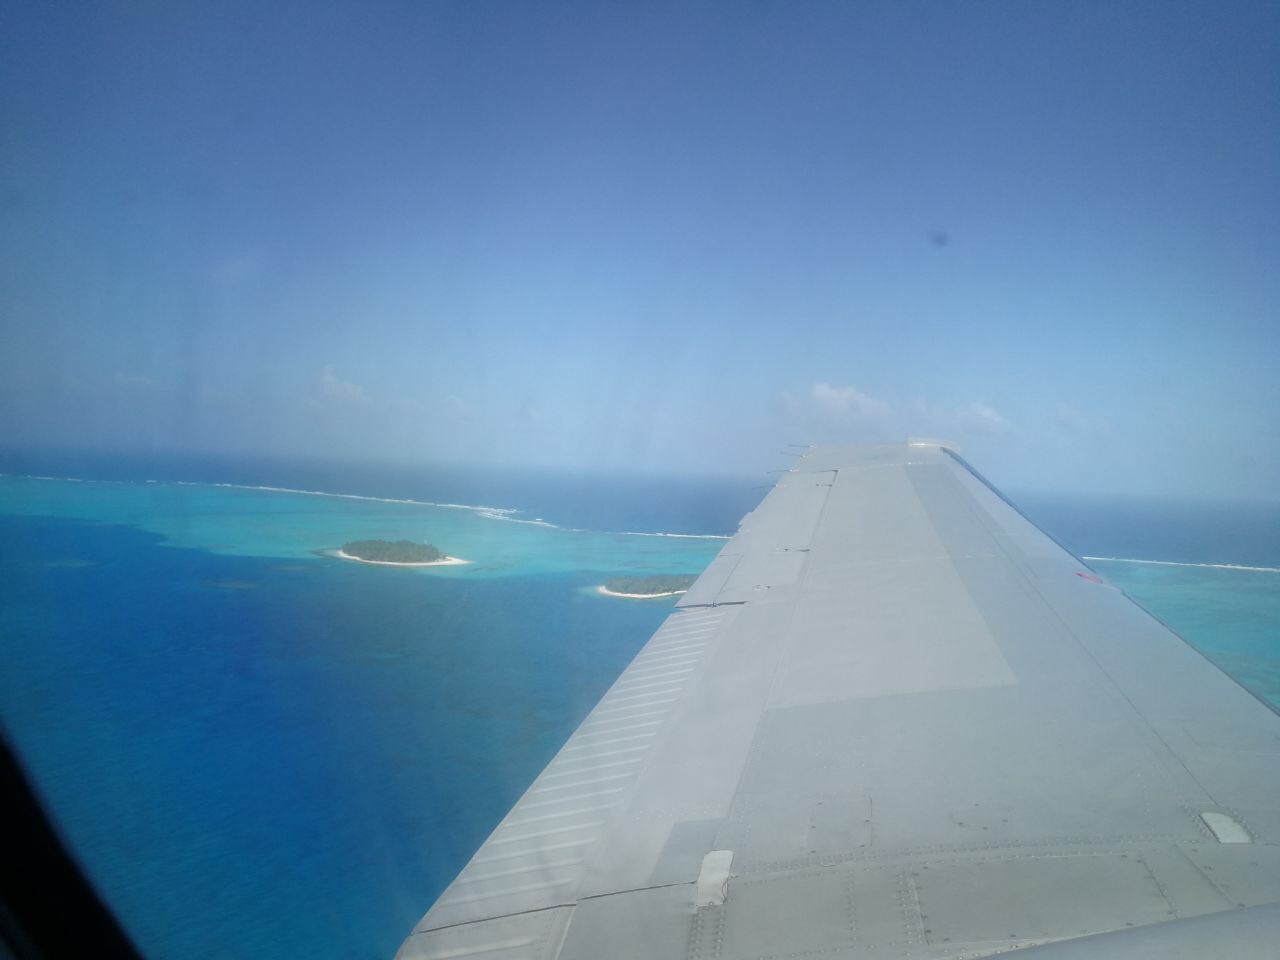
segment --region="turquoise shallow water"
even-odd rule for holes
[[[0,477],[0,633],[4,643],[0,690],[5,720],[64,830],[145,951],[155,957],[389,957],[410,927],[667,613],[671,601],[621,601],[597,596],[592,587],[615,573],[699,572],[724,542],[714,538],[626,535],[527,522],[529,514],[192,484],[74,482]],[[1280,706],[1280,573],[1093,561],[1093,565],[1261,696]],[[421,538],[474,563],[462,567],[407,570],[372,567],[317,555],[352,538]],[[655,482],[653,501],[679,495]],[[1126,542],[1142,546],[1141,532],[1129,529]]]
[[[622,573],[699,572],[723,539],[580,532],[512,520],[492,511],[197,485],[77,482],[0,478],[0,634],[5,640],[0,692],[5,721],[66,834],[147,955],[159,957],[386,957],[666,615],[672,602],[601,598],[593,587]],[[317,555],[348,540],[372,537],[425,539],[472,564],[412,570],[370,566]]]
[[[599,532],[560,527],[545,521],[513,516],[510,508],[447,506],[345,495],[331,495],[196,484],[65,481],[0,477],[0,510],[16,515],[74,517],[101,523],[126,524],[158,534],[170,545],[208,550],[224,555],[311,559],[316,552],[359,539],[409,539],[434,543],[447,554],[472,561],[467,566],[420,569],[420,575],[475,579],[590,570],[699,573],[723,542],[723,537]]]
[[[1280,569],[1223,569],[1215,567],[1131,562],[1093,559],[1089,564],[1175,631],[1243,685],[1280,712]]]

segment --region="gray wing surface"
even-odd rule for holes
[[[404,942],[402,960],[627,960],[631,958],[961,958],[1027,949],[1029,956],[1273,956],[1280,924],[1280,718],[1022,516],[958,457],[937,444],[811,448],[751,514],[657,632]]]

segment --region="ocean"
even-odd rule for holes
[[[319,462],[97,457],[36,452],[0,456],[0,633],[4,643],[0,698],[4,720],[58,824],[145,954],[159,958],[386,958],[669,611],[672,600],[628,601],[600,597],[593,587],[618,574],[701,571],[772,478],[625,477]],[[1257,507],[1013,497],[1069,549],[1098,559],[1089,562],[1261,697],[1280,708],[1280,510]],[[347,563],[324,553],[351,539],[425,539],[473,564],[424,571]]]

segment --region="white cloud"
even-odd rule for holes
[[[449,393],[442,398],[441,407],[456,419],[474,419],[477,413],[474,407],[463,398],[454,393]]]
[[[780,391],[777,398],[788,440],[802,440],[806,442],[877,442],[890,437],[891,412],[888,403],[863,393],[854,386],[836,385],[823,381],[814,383],[804,392]]]
[[[960,427],[971,432],[987,434],[1001,434],[1008,433],[1010,429],[1010,424],[1004,416],[988,404],[982,401],[975,401],[956,411],[956,421]]]
[[[811,387],[809,398],[814,408],[819,412],[835,419],[854,421],[875,421],[884,419],[889,413],[889,408],[886,403],[862,393],[852,386],[835,387],[825,382],[816,382]],[[791,394],[784,394],[784,402],[794,409],[797,402]]]
[[[341,378],[337,375],[333,365],[326,365],[316,383],[315,392],[317,400],[322,404],[328,403],[337,405],[356,406],[368,406],[370,399],[361,385]]]
[[[1061,433],[1070,436],[1100,436],[1109,432],[1109,423],[1106,418],[1084,413],[1072,404],[1060,401],[1054,408],[1054,423]]]

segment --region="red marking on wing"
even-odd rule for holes
[[[1100,584],[1104,582],[1100,577],[1095,574],[1088,572],[1076,571],[1075,575],[1090,582]]]

